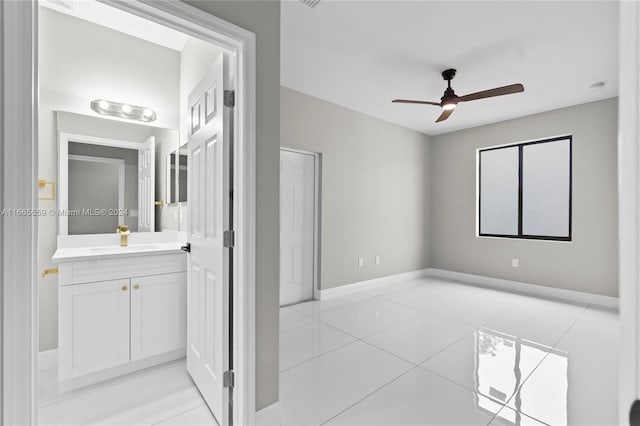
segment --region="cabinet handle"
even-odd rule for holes
[[[135,286],[134,284],[134,289],[136,289],[136,290],[140,288],[140,287],[137,283]]]
[[[122,289],[122,291],[125,291],[129,288],[127,286],[123,286]]]

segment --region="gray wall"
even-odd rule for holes
[[[281,86],[281,146],[322,153],[321,270],[321,288],[326,289],[355,282],[427,268],[430,262],[429,197],[430,182],[429,173],[429,136],[319,99]],[[358,267],[358,257],[364,257],[364,267]],[[375,256],[381,256],[380,265],[375,264]]]
[[[605,100],[561,109],[503,122],[432,137],[431,166],[432,195],[431,226],[432,267],[461,272],[610,296],[618,296],[617,272],[617,98]],[[564,134],[573,134],[573,202],[572,243],[476,237],[476,149],[485,147]],[[511,258],[519,258],[519,268],[511,267]]]
[[[279,197],[280,87],[280,2],[267,0],[261,1],[237,1],[186,1],[191,5],[255,33],[257,45],[257,153],[257,198],[256,213],[257,217],[256,286],[256,375],[256,408],[259,409],[279,400]]]

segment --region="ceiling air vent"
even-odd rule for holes
[[[51,3],[65,8],[71,10],[75,9],[74,8],[73,0],[47,0]]]
[[[310,8],[314,8],[320,1],[321,0],[298,0],[302,3],[310,7]]]

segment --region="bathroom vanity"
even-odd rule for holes
[[[59,237],[58,248],[52,260],[58,264],[59,275],[58,374],[60,382],[69,381],[84,385],[185,356],[186,334],[186,253],[181,250],[179,241],[162,241],[161,233],[131,234],[130,245],[121,248],[119,235],[67,236]]]

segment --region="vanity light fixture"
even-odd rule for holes
[[[128,119],[146,122],[151,122],[156,120],[156,113],[151,108],[120,103],[101,99],[91,101],[91,109],[100,114],[113,116]]]

